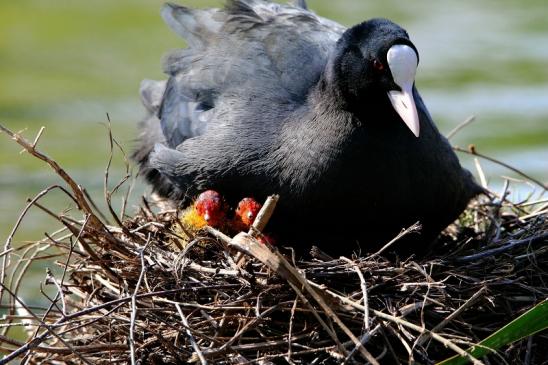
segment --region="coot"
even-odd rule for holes
[[[169,77],[167,82],[143,82],[141,94],[151,116],[142,123],[139,144],[133,156],[146,178],[158,194],[184,204],[203,190],[216,189],[233,204],[246,195],[261,201],[269,194],[280,193],[281,199],[269,228],[288,243],[318,243],[331,250],[342,242],[353,250],[358,242],[364,249],[373,249],[385,243],[402,229],[418,221],[422,223],[421,240],[429,242],[461,213],[471,198],[482,191],[469,172],[463,169],[448,142],[436,128],[414,84],[419,54],[406,31],[387,19],[371,19],[348,29],[308,11],[303,1],[296,1],[294,5],[281,5],[263,0],[229,0],[223,9],[198,10],[167,3],[162,10],[163,18],[172,29],[186,40],[188,47],[174,52],[165,59],[165,70]]]

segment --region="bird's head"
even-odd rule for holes
[[[418,138],[420,130],[418,114],[413,94],[414,81],[419,58],[417,50],[410,40],[406,31],[396,24],[386,19],[372,19],[348,29],[338,42],[328,68],[328,77],[342,95],[350,109],[369,108],[380,100],[389,102],[413,134]]]
[[[253,223],[259,212],[262,206],[262,205],[252,198],[243,198],[239,203],[236,209],[235,214],[236,219],[244,229],[249,229]]]
[[[197,214],[203,218],[207,224],[213,227],[221,227],[225,219],[226,213],[227,208],[223,198],[219,193],[213,190],[208,190],[201,193],[198,197],[194,203],[194,208]]]

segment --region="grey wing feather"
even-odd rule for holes
[[[308,7],[305,0],[294,0],[293,2],[295,6],[299,7],[303,9],[308,10]]]
[[[150,114],[156,115],[158,112],[162,103],[162,98],[164,94],[166,87],[166,81],[158,81],[145,79],[141,82],[140,89],[140,94],[142,103]]]
[[[167,145],[172,148],[175,148],[187,139],[204,133],[210,118],[211,108],[205,97],[196,97],[196,95],[189,95],[185,94],[185,89],[180,87],[176,77],[172,77],[168,80],[159,113],[161,120],[161,126]]]
[[[162,9],[161,16],[169,27],[176,33],[187,41],[189,47],[194,48],[204,47],[208,44],[208,40],[214,37],[216,33],[220,30],[224,20],[223,15],[218,9],[192,9],[174,4],[166,3]]]
[[[151,137],[141,137],[142,149],[138,157],[143,172],[161,195],[175,197],[185,195],[176,186],[186,186],[186,180],[173,185],[174,179],[186,179],[197,174],[190,161],[205,154],[217,154],[209,160],[220,161],[220,155],[231,154],[209,139],[221,138],[228,130],[236,132],[235,128],[224,128],[223,124],[242,123],[246,120],[258,124],[266,112],[271,116],[264,121],[269,123],[281,121],[288,112],[302,105],[310,89],[320,78],[329,54],[345,29],[340,25],[309,12],[304,1],[297,1],[292,5],[282,5],[263,0],[229,0],[224,9],[195,10],[171,4],[164,5],[162,15],[168,25],[179,35],[186,39],[189,47],[172,53],[164,61],[164,69],[170,76],[165,88],[160,106],[157,97],[159,88],[150,86],[142,92],[144,104],[151,113],[157,114],[161,122],[152,127],[156,118],[151,118],[145,127],[152,131]],[[154,147],[154,139],[167,147]],[[198,153],[195,148],[201,147],[207,149]],[[243,153],[239,158],[250,158]]]
[[[301,7],[282,5],[263,0],[230,0],[224,9],[193,10],[168,3],[162,11],[162,15],[171,28],[186,39],[191,47],[173,53],[165,59],[165,71],[172,75],[165,93],[160,117],[170,146],[175,146],[188,138],[205,132],[204,123],[211,121],[215,111],[209,109],[215,107],[218,96],[229,90],[243,88],[251,93],[256,89],[264,89],[267,83],[277,99],[285,99],[289,103],[302,103],[310,89],[318,80],[326,62],[329,53],[345,28],[331,21],[317,16]],[[176,126],[182,123],[190,124],[186,127]],[[176,133],[172,138],[169,133]]]

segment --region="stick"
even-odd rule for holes
[[[432,338],[441,343],[445,346],[450,348],[458,354],[468,359],[476,365],[483,365],[483,363],[475,358],[464,350],[457,346],[455,344],[439,335],[428,330],[422,327],[416,325],[394,316],[372,309],[371,308],[371,312],[375,315],[381,318],[409,328],[415,330],[421,334],[425,333],[429,333]],[[345,297],[335,293],[329,290],[325,290],[324,292],[340,300],[344,303],[352,306],[357,309],[362,311],[366,309],[361,305]]]
[[[251,229],[259,232],[263,232],[263,231],[271,217],[273,213],[279,199],[279,195],[273,195],[268,197],[263,206],[260,210],[255,220],[254,221]]]
[[[200,348],[190,330],[190,327],[186,318],[182,310],[180,305],[176,302],[175,305],[179,314],[181,318],[182,324],[183,324],[185,328],[185,332],[186,332],[190,342],[202,365],[207,365],[207,361],[204,356]]]
[[[48,280],[52,282],[56,287],[58,291],[58,296],[60,297],[62,305],[62,311],[61,311],[63,315],[66,315],[67,311],[66,310],[66,304],[64,295],[63,290],[61,286],[57,280],[56,280],[51,271],[48,267],[46,270],[46,280]],[[55,298],[52,302],[53,302],[57,301],[56,300]]]
[[[6,287],[5,287],[3,283],[0,283],[0,287],[1,286],[30,314],[34,317],[35,320],[39,321],[42,326],[46,329],[45,334],[50,334],[57,338],[60,341],[76,356],[85,364],[92,365],[91,363],[80,354],[65,340],[56,333],[52,327],[48,324],[44,322],[30,310],[22,300],[13,293]],[[9,357],[7,356],[0,360],[0,364],[4,364],[8,362],[5,360]]]
[[[461,130],[476,120],[476,117],[473,115],[467,118],[447,134],[446,138],[449,140],[453,137]]]
[[[135,348],[134,333],[135,323],[137,315],[137,309],[136,298],[144,276],[147,268],[145,260],[144,253],[146,249],[150,242],[150,232],[146,243],[142,249],[140,249],[141,271],[137,282],[135,288],[133,295],[131,297],[131,314],[130,318],[129,341],[131,364],[136,365],[135,352]]]
[[[462,305],[448,316],[431,330],[430,329],[430,333],[438,332],[442,329],[455,318],[467,308],[471,305],[476,302],[478,298],[483,295],[487,288],[483,287],[478,291],[471,297]],[[421,334],[416,341],[416,346],[420,346],[426,342],[430,336],[429,334],[423,335]]]
[[[360,280],[360,285],[362,292],[364,311],[364,327],[367,333],[370,329],[369,314],[369,310],[367,290],[366,282],[362,272],[361,271],[359,266],[353,261],[345,257],[341,257],[341,259],[347,262],[352,265]]]
[[[377,316],[381,318],[395,323],[414,330],[422,334],[428,334],[434,339],[451,349],[461,356],[466,358],[470,361],[475,365],[484,365],[484,363],[477,359],[467,352],[456,345],[452,342],[446,339],[438,334],[421,327],[397,317],[384,313],[379,311],[373,310],[373,313]]]
[[[356,345],[360,347],[360,354],[368,361],[372,364],[378,364],[375,358],[361,345],[360,341],[339,318],[327,303],[320,293],[309,285],[307,280],[280,254],[276,251],[272,252],[267,246],[260,243],[248,234],[241,232],[230,241],[228,243],[247,254],[253,256],[276,272],[293,286],[302,287],[309,293],[326,313]]]
[[[473,145],[469,150],[455,146],[452,148],[456,151],[460,152],[479,157],[500,165],[508,169],[529,180],[534,183],[540,187],[544,190],[548,190],[548,186],[547,186],[538,180],[525,173],[518,169],[512,166],[498,160],[479,153],[477,151]]]
[[[86,199],[81,187],[67,174],[65,170],[60,167],[57,162],[37,150],[34,145],[30,143],[24,138],[18,134],[17,134],[0,124],[0,131],[4,132],[25,149],[31,155],[45,162],[68,184],[75,195],[79,209],[91,215],[90,222],[92,226],[97,227],[105,228],[101,221],[94,215],[92,210]]]
[[[379,250],[375,253],[367,257],[366,260],[368,260],[374,257],[379,255],[387,249],[394,243],[408,234],[418,231],[422,228],[420,222],[415,223],[409,227],[403,230],[394,238],[386,244]]]
[[[136,296],[138,299],[151,297],[164,296],[188,291],[203,290],[226,289],[239,287],[239,284],[226,284],[217,286],[203,287],[199,286],[165,290],[140,294]],[[131,296],[130,296],[114,300],[70,314],[62,318],[52,325],[52,327],[59,325],[73,319],[98,311],[102,310],[111,306],[125,303],[131,301]],[[41,335],[9,354],[0,360],[0,365],[6,364],[13,360],[25,352],[35,349],[38,345],[47,339],[50,333],[46,331]],[[4,286],[3,285],[0,281],[0,286]]]
[[[542,240],[548,237],[548,233],[544,233],[537,236],[529,237],[525,239],[515,240],[511,240],[503,246],[498,247],[491,249],[475,254],[454,259],[458,262],[464,263],[487,257],[496,255],[522,245],[529,244]]]

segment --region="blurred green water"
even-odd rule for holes
[[[160,21],[159,12],[162,0],[75,1],[21,0],[0,2],[0,122],[14,130],[26,129],[25,134],[31,139],[42,125],[47,128],[40,142],[40,148],[55,159],[88,190],[97,201],[102,201],[102,178],[108,155],[106,113],[110,115],[115,136],[129,152],[136,133],[135,125],[144,113],[138,98],[139,83],[144,78],[163,79],[160,59],[168,50],[183,46],[182,42]],[[544,181],[548,180],[548,13],[544,0],[527,1],[442,2],[426,0],[404,3],[393,0],[346,1],[309,0],[309,6],[320,14],[349,26],[370,17],[389,17],[407,29],[422,55],[416,83],[442,131],[447,132],[470,115],[476,114],[478,121],[459,134],[454,141],[458,145],[476,144],[479,150],[515,165]],[[26,200],[51,184],[59,183],[59,179],[43,164],[19,152],[20,148],[0,134],[0,242],[4,241]],[[16,245],[55,229],[56,223],[34,208],[14,239]],[[47,197],[47,206],[56,212],[74,208],[62,194],[56,192]],[[499,174],[516,175],[485,162],[484,167],[493,184],[500,184]],[[113,182],[123,175],[123,162],[119,155],[113,167]],[[193,7],[219,5],[220,1],[184,1]],[[144,187],[137,184],[135,198],[144,192]],[[44,267],[41,263],[36,270],[42,275]]]

